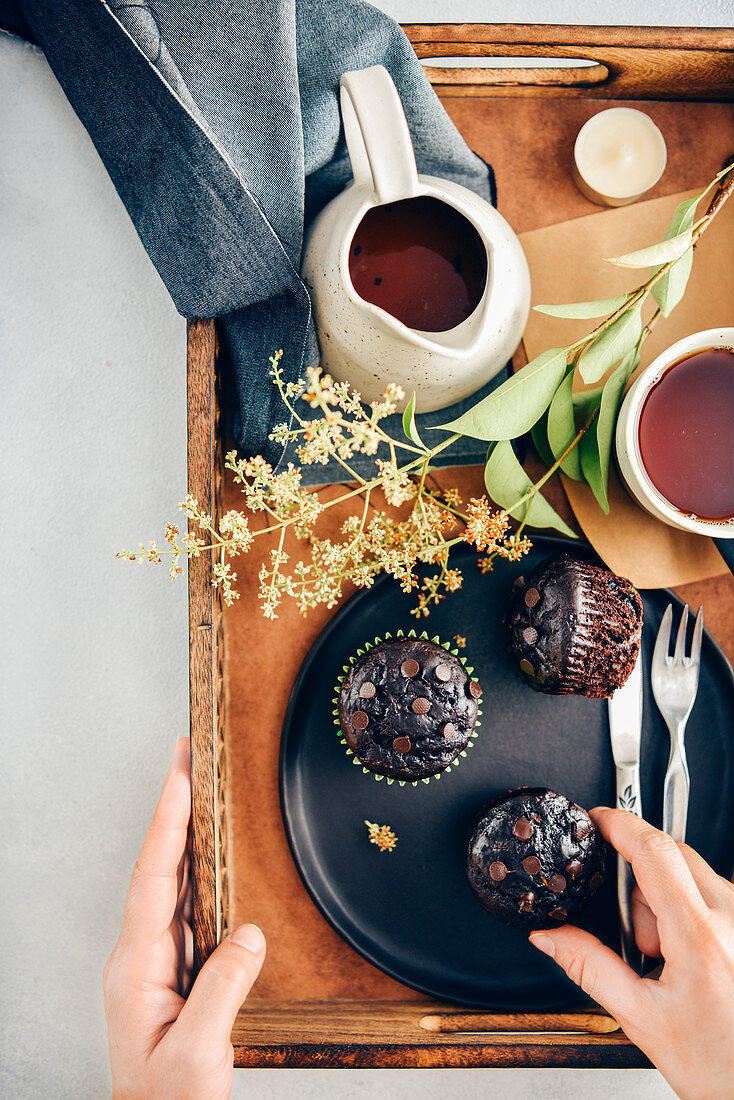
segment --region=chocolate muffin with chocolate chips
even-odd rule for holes
[[[377,774],[404,781],[425,779],[446,769],[467,746],[476,725],[480,686],[470,676],[459,658],[437,643],[424,638],[402,636],[381,642],[354,660],[345,677],[338,698],[339,723],[344,737],[360,763]]]
[[[509,650],[518,663],[521,677],[536,690],[548,694],[608,698],[629,676],[639,653],[642,627],[642,600],[631,582],[601,567],[565,555],[546,560],[527,577],[516,580],[507,618],[510,633]]]
[[[563,796],[544,788],[521,788],[493,801],[483,811],[470,839],[467,871],[470,884],[480,904],[492,916],[510,926],[528,930],[553,928],[573,919],[583,911],[604,880],[604,844],[586,811]]]

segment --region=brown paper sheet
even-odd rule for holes
[[[534,304],[552,304],[609,298],[632,288],[645,278],[647,272],[622,268],[604,262],[605,257],[616,256],[661,240],[677,204],[703,190],[705,180],[699,189],[589,215],[520,235],[531,270]],[[604,515],[588,487],[564,477],[564,487],[579,524],[599,555],[612,570],[628,578],[640,588],[672,587],[728,572],[711,539],[670,528],[641,509],[623,488],[612,463],[609,481],[610,514]],[[641,368],[651,362],[659,353],[686,334],[734,322],[734,201],[729,203],[696,247],[693,269],[685,297],[668,318],[661,318],[643,346]],[[550,346],[562,346],[583,336],[595,322],[559,319],[531,312],[523,342],[529,360]]]

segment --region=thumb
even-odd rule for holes
[[[639,1031],[650,1014],[649,995],[649,983],[644,981],[613,951],[588,932],[571,925],[567,925],[551,931],[534,932],[530,936],[530,943],[555,960],[569,978],[616,1019],[627,1031],[628,1025]]]
[[[175,1024],[180,1039],[189,1035],[194,1044],[230,1042],[230,1035],[237,1013],[250,991],[260,972],[265,957],[266,945],[262,931],[256,925],[244,925],[239,927],[215,949],[200,971]]]

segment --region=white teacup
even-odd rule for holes
[[[679,529],[718,538],[734,539],[734,517],[727,520],[707,520],[683,513],[662,496],[649,477],[642,461],[639,438],[640,415],[647,395],[668,367],[695,353],[713,348],[734,348],[734,327],[721,327],[695,333],[680,340],[664,351],[646,368],[640,373],[626,395],[619,414],[616,431],[616,455],[621,476],[631,494],[644,509],[662,522]],[[734,425],[732,425],[732,436],[734,444]]]

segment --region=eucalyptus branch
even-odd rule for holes
[[[681,257],[679,256],[664,264],[642,284],[630,293],[628,300],[619,307],[582,339],[568,346],[569,353],[588,345],[617,320],[632,308],[642,303],[654,286],[662,280],[678,262]],[[700,238],[708,229],[734,191],[734,164],[727,169],[727,177],[719,186],[705,214],[691,229],[691,242],[689,247],[694,248]]]

